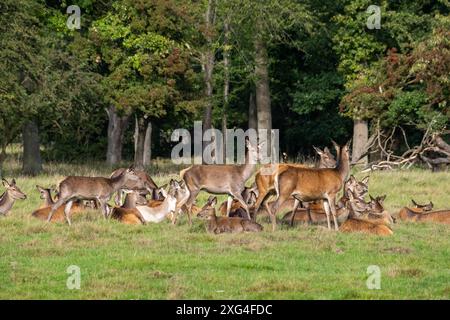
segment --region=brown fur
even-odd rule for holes
[[[263,227],[259,224],[250,220],[237,217],[217,217],[215,213],[216,213],[215,205],[217,204],[217,197],[210,197],[205,205],[202,209],[197,215],[198,217],[207,219],[206,230],[211,233],[217,234],[222,233],[230,233],[253,232],[259,232],[263,230]]]
[[[348,233],[353,232],[358,232],[383,236],[393,235],[393,231],[386,225],[363,219],[353,218],[349,218],[340,226],[339,231]]]
[[[417,208],[411,209],[413,208],[404,207],[399,211],[398,217],[402,220],[418,222],[435,222],[439,223],[450,224],[450,210],[431,211],[425,212],[422,210]]]
[[[349,149],[348,143],[340,149],[339,156],[339,162],[336,168],[312,168],[290,167],[275,174],[275,180],[274,184],[278,196],[270,213],[273,229],[276,227],[276,214],[280,205],[290,197],[292,196],[302,202],[308,202],[316,200],[326,200],[329,206],[334,220],[335,228],[337,231],[336,208],[336,195],[342,188],[345,180],[349,172]],[[331,224],[327,213],[327,218],[328,228],[331,228]]]

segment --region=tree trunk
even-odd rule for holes
[[[151,163],[151,146],[152,128],[152,124],[150,121],[147,126],[144,143],[144,153],[143,162],[144,166],[149,166]]]
[[[227,140],[226,136],[227,122],[227,116],[229,101],[229,89],[230,85],[229,76],[230,55],[229,48],[229,32],[230,34],[229,26],[228,17],[224,23],[224,51],[223,55],[224,73],[224,99],[222,119],[223,146],[223,158],[225,162],[226,156]]]
[[[213,27],[215,23],[215,18],[216,14],[215,9],[215,0],[208,0],[208,4],[207,9],[205,16],[205,27],[206,49],[203,55],[203,65],[205,88],[206,103],[205,108],[203,120],[203,131],[212,128],[212,112],[213,80],[213,72],[215,61],[215,52],[213,42]]]
[[[255,64],[256,86],[256,97],[257,119],[257,124],[258,130],[263,129],[267,129],[268,131],[266,136],[259,137],[259,142],[262,143],[266,142],[268,144],[262,148],[267,147],[268,154],[269,158],[271,154],[270,141],[270,131],[272,128],[271,101],[270,96],[269,77],[268,72],[268,56],[266,44],[260,36],[257,36],[255,40]]]
[[[42,162],[40,150],[40,143],[38,127],[35,121],[27,121],[23,126],[23,131],[22,135],[23,139],[23,166],[22,170],[24,175],[30,175],[34,176],[38,174],[42,171]]]
[[[365,156],[359,159],[365,151],[368,141],[368,122],[365,120],[354,119],[353,141],[352,154],[352,162],[356,162],[359,164],[368,165],[368,158],[369,157]]]
[[[108,115],[109,120],[108,127],[108,140],[106,160],[107,164],[111,166],[118,164],[122,161],[122,151],[123,139],[126,128],[128,124],[129,115],[121,116],[118,115],[117,110],[115,106],[110,106],[106,111]]]
[[[134,167],[138,170],[144,170],[144,157],[145,141],[149,120],[147,119],[143,116],[139,116],[136,121],[135,142],[135,146]]]
[[[250,92],[249,102],[248,121],[248,128],[251,129],[257,129],[257,113],[255,99],[253,91],[251,94]]]

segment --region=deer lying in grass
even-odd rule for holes
[[[137,191],[140,195],[144,197],[150,193],[153,199],[159,199],[158,194],[158,188],[156,184],[150,176],[144,171],[139,170],[135,170],[136,175],[139,177],[139,180],[129,181],[123,186],[123,189]],[[126,192],[122,190],[119,190],[116,195],[115,199],[115,203],[118,207],[122,204],[122,200]],[[113,172],[110,176],[110,178],[116,178],[122,174],[128,169],[124,168],[119,168]]]
[[[330,210],[333,217],[336,231],[338,228],[336,206],[336,195],[341,190],[349,172],[349,142],[341,147],[334,143],[339,152],[338,165],[334,168],[310,168],[290,167],[285,170],[275,173],[274,185],[277,194],[277,198],[272,209],[268,208],[272,224],[273,231],[276,227],[276,214],[280,205],[292,195],[295,199],[292,212],[295,212],[300,202],[309,202],[317,200],[325,200],[323,204],[327,219],[328,228],[331,229],[330,216]]]
[[[14,180],[13,178],[10,184],[6,179],[2,179],[3,186],[7,189],[6,190],[0,197],[0,216],[3,215],[7,215],[13,206],[16,200],[21,200],[26,199],[26,194],[21,191],[20,189],[16,184],[15,178]]]
[[[255,177],[255,182],[259,193],[255,205],[255,213],[259,213],[261,206],[268,195],[273,191],[275,191],[274,182],[275,174],[278,174],[288,168],[292,166],[302,168],[309,168],[309,166],[302,164],[269,164],[263,166],[257,173]],[[322,151],[320,148],[314,147],[315,151],[317,152],[320,157],[318,168],[332,168],[336,166],[336,160],[327,147]],[[317,210],[318,206],[323,206],[321,202],[317,204],[309,204],[309,209],[313,210]],[[269,211],[268,207],[268,203],[266,201],[266,210]]]
[[[251,211],[256,201],[258,192],[258,191],[255,183],[252,187],[246,187],[242,193],[242,197],[249,207]],[[230,211],[228,215],[230,217],[237,217],[246,218],[246,212],[238,200],[233,200],[231,204]],[[227,211],[228,201],[224,201],[219,207],[219,211],[222,216],[227,216]]]
[[[32,214],[33,217],[43,220],[47,219],[52,207],[55,202],[52,197],[51,193],[52,189],[50,188],[46,188],[36,185],[36,187],[40,193],[40,199],[44,200],[39,209],[35,210]],[[64,213],[64,206],[60,206],[55,212],[52,217],[51,222],[61,222],[65,220]],[[88,208],[79,201],[73,203],[70,212],[72,214],[76,214],[84,211]]]
[[[70,216],[70,211],[73,204],[74,200],[95,200],[99,202],[104,216],[106,219],[108,216],[109,208],[107,204],[113,194],[124,187],[130,181],[136,181],[140,179],[135,173],[133,169],[129,168],[121,173],[119,176],[113,178],[95,177],[69,176],[59,183],[59,198],[52,206],[47,219],[47,222],[51,221],[53,215],[56,210],[63,205],[65,205],[64,214],[69,225],[71,225]]]
[[[358,232],[383,236],[392,235],[393,231],[390,229],[389,225],[394,222],[393,218],[384,208],[380,201],[371,197],[371,202],[367,203],[362,199],[354,197],[354,194],[350,191],[349,196],[350,198],[348,202],[349,216],[347,220],[340,226],[339,230],[346,233],[353,232]]]
[[[412,208],[404,207],[399,211],[398,216],[401,220],[407,221],[420,222],[435,222],[439,223],[450,224],[450,210],[431,211],[433,208],[433,203],[431,202],[426,205],[421,205],[417,204],[413,199],[412,201],[416,208]]]
[[[199,217],[207,220],[206,228],[207,232],[216,234],[223,233],[229,233],[252,232],[259,232],[263,230],[263,227],[259,224],[255,222],[250,220],[237,217],[217,217],[215,207],[217,203],[217,197],[210,196],[207,202],[200,212],[196,215]]]
[[[145,198],[142,198],[138,191],[131,191],[126,194],[124,202],[122,206],[113,208],[111,215],[111,219],[115,219],[125,224],[145,224],[146,222],[140,213],[136,208],[137,205],[145,205],[147,202]],[[144,201],[141,200],[144,199]]]
[[[147,222],[159,223],[166,219],[169,214],[175,212],[177,203],[176,193],[180,186],[178,182],[172,179],[169,184],[169,189],[167,192],[163,189],[160,191],[163,193],[164,199],[160,205],[154,207],[150,207],[147,205],[140,206],[136,206],[137,211],[141,214],[142,218]]]
[[[252,146],[248,139],[246,142],[246,147],[245,164],[241,165],[194,165],[180,172],[180,176],[185,182],[190,194],[186,202],[186,206],[190,209],[199,192],[203,190],[213,194],[228,194],[229,198],[228,202],[227,217],[230,211],[231,199],[233,198],[239,201],[245,210],[248,218],[251,218],[248,206],[242,197],[242,192],[244,191],[246,182],[251,176],[255,170],[256,164],[259,159],[259,147]]]

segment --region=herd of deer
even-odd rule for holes
[[[316,168],[301,164],[274,164],[263,165],[255,175],[255,181],[251,187],[245,187],[246,183],[255,172],[256,164],[259,159],[259,147],[252,146],[247,140],[246,162],[242,165],[194,165],[180,172],[181,181],[171,180],[166,191],[166,186],[159,188],[147,173],[129,168],[122,168],[113,172],[109,178],[70,176],[60,182],[56,193],[57,199],[52,198],[52,189],[36,186],[43,201],[42,206],[33,212],[32,216],[49,222],[64,221],[71,225],[71,215],[76,215],[91,209],[100,209],[104,217],[118,220],[126,224],[145,224],[149,222],[158,223],[168,219],[175,225],[181,212],[186,214],[190,224],[193,215],[206,220],[206,230],[211,233],[238,232],[257,232],[264,229],[256,220],[257,216],[269,216],[274,231],[277,224],[277,213],[286,212],[281,221],[293,225],[297,223],[326,224],[329,230],[333,227],[342,232],[360,232],[379,235],[389,235],[394,234],[390,226],[396,219],[384,208],[383,203],[386,196],[370,197],[370,201],[366,202],[369,176],[359,181],[352,175],[347,179],[350,170],[349,143],[340,146],[333,142],[337,155],[336,160],[328,148],[322,150],[315,148],[320,157],[320,163]],[[398,219],[414,221],[431,221],[450,224],[450,210],[432,211],[434,204],[420,205],[413,201],[413,207],[403,207],[397,215]],[[27,199],[25,195],[16,184],[14,178],[10,183],[3,179],[6,190],[0,197],[0,215],[5,215],[10,211],[16,199]],[[228,195],[228,199],[219,206],[220,216],[216,216],[217,196],[210,196],[206,204],[201,208],[194,204],[200,190],[216,195]],[[114,194],[116,206],[112,207],[108,203]],[[337,195],[342,189],[344,194],[338,199]],[[268,201],[274,194],[276,200]]]

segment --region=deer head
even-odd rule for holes
[[[6,179],[2,179],[3,185],[7,190],[6,191],[11,198],[17,200],[17,199],[21,199],[22,200],[27,198],[26,194],[22,192],[18,186],[16,184],[15,178],[14,180],[13,178],[10,184]]]
[[[413,204],[417,209],[421,209],[423,211],[431,211],[433,208],[433,203],[431,201],[427,204],[419,204],[412,199],[411,200]]]
[[[319,166],[321,168],[334,168],[336,165],[336,160],[335,158],[328,148],[329,147],[325,147],[324,150],[321,150],[321,149],[314,146],[313,147],[316,152],[320,157],[320,161]]]
[[[217,197],[213,196],[210,196],[207,201],[205,205],[203,206],[201,210],[197,215],[197,217],[205,219],[209,219],[212,218],[215,214],[215,207],[217,204]]]

